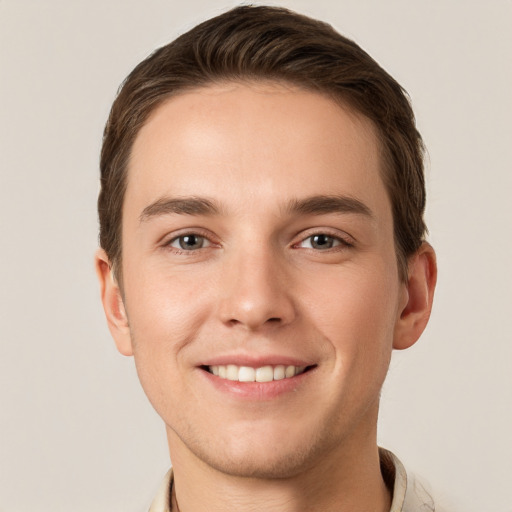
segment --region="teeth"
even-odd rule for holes
[[[285,378],[286,374],[285,366],[281,365],[277,365],[279,366],[274,367],[273,378],[275,380],[280,380]]]
[[[227,365],[226,374],[226,378],[229,380],[239,380],[239,371],[237,366],[233,365]]]
[[[285,370],[285,376],[286,378],[293,377],[295,374],[295,367],[293,366],[287,366]]]
[[[254,368],[248,367],[241,367],[239,368],[233,365],[236,372],[231,380],[237,380],[241,382],[255,382],[255,376],[256,372]]]
[[[269,382],[273,381],[273,370],[272,366],[265,366],[263,367],[257,368],[255,372],[255,378],[256,382]]]
[[[242,366],[231,365],[217,365],[208,367],[209,372],[224,379],[242,382],[270,382],[274,380],[280,380],[298,375],[304,372],[305,366],[298,367],[291,365],[286,366],[282,365],[271,366],[269,365],[257,368]]]

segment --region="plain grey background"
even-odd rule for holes
[[[156,48],[199,22],[237,3],[224,0],[163,1],[106,0],[0,0],[0,386],[0,511],[105,512],[145,510],[169,464],[163,424],[147,402],[137,380],[132,360],[118,355],[105,325],[93,268],[93,256],[97,243],[96,197],[98,189],[98,157],[103,126],[118,85],[135,64]],[[460,511],[512,511],[512,338],[509,325],[512,315],[512,69],[512,2],[508,0],[468,1],[368,0],[284,0],[281,4],[327,21],[360,44],[408,89],[429,151],[427,220],[439,262],[439,281],[432,320],[418,345],[395,356],[383,394],[379,442],[397,453],[409,467],[427,478],[436,492],[450,497]]]

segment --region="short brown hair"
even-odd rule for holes
[[[383,179],[392,204],[395,243],[399,273],[402,280],[407,280],[407,260],[420,246],[427,230],[424,222],[425,192],[423,161],[424,148],[407,95],[400,85],[354,42],[340,35],[329,25],[282,8],[265,6],[240,6],[212,19],[205,21],[167,45],[157,50],[135,68],[123,83],[113,105],[105,128],[101,156],[101,189],[98,201],[100,228],[100,245],[105,251],[119,278],[121,268],[121,238],[122,210],[127,178],[127,167],[133,142],[150,114],[166,99],[183,91],[223,81],[271,80],[282,81],[325,94],[351,107],[371,120],[377,128],[383,151]]]

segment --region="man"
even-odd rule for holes
[[[410,106],[401,87],[360,48],[322,23],[279,8],[243,6],[205,22],[141,62],[126,80],[114,104],[106,127],[101,159],[100,242],[96,263],[108,325],[121,354],[133,355],[145,393],[165,423],[173,467],[152,506],[151,511],[393,511],[434,510],[434,502],[391,453],[377,448],[376,436],[379,395],[393,349],[405,349],[415,343],[429,320],[436,277],[435,253],[425,240],[423,148]]]

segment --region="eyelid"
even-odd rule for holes
[[[213,244],[207,237],[200,235],[196,233],[187,233],[173,238],[167,243],[168,247],[171,247],[180,251],[191,252],[209,247]],[[185,237],[189,237],[193,236],[202,240],[203,244],[199,248],[195,249],[191,248],[187,250],[182,247],[178,247],[173,245],[181,239]]]
[[[332,248],[333,249],[340,247],[352,247],[355,245],[356,241],[352,236],[345,232],[344,232],[330,228],[321,228],[313,228],[305,230],[299,233],[295,238],[299,238],[299,240],[293,243],[292,246],[294,248],[300,248],[300,244],[313,237],[319,235],[325,235],[334,239],[340,242],[340,244]],[[317,250],[310,248],[313,250]]]
[[[172,243],[182,237],[194,235],[205,239],[208,243],[207,247],[202,248],[208,248],[214,246],[219,246],[220,244],[214,235],[209,231],[202,228],[191,227],[189,228],[184,228],[179,230],[165,235],[157,242],[159,246],[165,248],[169,248],[173,250],[184,252],[195,252],[193,251],[187,251],[171,246]]]

